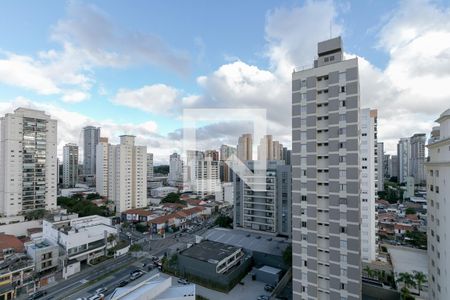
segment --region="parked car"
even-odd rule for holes
[[[107,290],[107,288],[103,287],[102,288],[98,288],[95,292],[97,293],[95,294],[104,294]]]
[[[261,295],[256,299],[259,300],[269,300],[269,296],[265,295]]]
[[[102,300],[104,299],[104,295],[102,294],[98,294],[94,295],[88,298],[88,300]]]
[[[127,286],[126,285],[130,282],[127,280],[121,280],[123,281],[119,282],[118,286],[121,287]]]
[[[273,285],[267,284],[266,284],[264,288],[264,290],[268,292],[272,292],[273,291],[275,287]]]
[[[131,271],[130,278],[131,280],[135,280],[141,277],[144,273],[142,270],[136,270],[132,272]]]
[[[38,291],[36,292],[29,297],[30,300],[38,299],[46,295],[48,293],[45,291]]]
[[[178,283],[183,285],[187,285],[190,283],[186,280],[181,278],[177,280]]]

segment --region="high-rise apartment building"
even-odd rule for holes
[[[96,147],[96,190],[98,194],[104,197],[108,197],[108,179],[109,157],[110,145],[108,142],[108,138],[104,137],[101,137]]]
[[[283,161],[268,160],[267,167],[264,171],[255,169],[254,165],[256,161],[246,161],[247,167],[254,173],[244,178],[235,175],[233,184],[234,186],[234,228],[238,228],[253,231],[260,231],[265,233],[288,236],[291,236],[292,223],[291,220],[291,167]],[[253,190],[251,185],[261,176],[265,176],[266,180],[266,185],[264,189]],[[260,174],[260,172],[265,172],[265,174]]]
[[[384,178],[387,179],[391,177],[392,171],[391,155],[387,154],[385,154],[383,158],[383,170]]]
[[[236,155],[236,149],[237,148],[226,145],[221,145],[220,150],[220,160],[225,161],[232,155]]]
[[[384,149],[384,143],[380,141],[377,145],[377,165],[376,169],[377,173],[377,191],[384,191],[385,173],[385,165],[384,158],[385,160]]]
[[[410,161],[411,153],[410,142],[409,138],[401,138],[398,143],[397,147],[398,169],[398,182],[401,183],[405,183],[407,178],[410,174]]]
[[[12,113],[8,113],[1,118],[0,153],[0,213],[4,216],[13,216],[38,209],[55,209],[57,193],[57,121],[53,119],[43,111],[24,108],[18,108]]]
[[[398,156],[396,155],[392,155],[391,158],[390,163],[391,177],[396,177],[398,182],[399,174],[399,163]]]
[[[281,160],[283,156],[283,145],[278,142],[280,141],[274,141],[272,135],[265,135],[265,136],[261,138],[260,143],[257,148],[258,160]]]
[[[219,161],[215,160],[214,161],[211,157],[207,157],[201,160],[196,160],[194,169],[195,171],[195,176],[192,181],[193,183],[193,192],[200,196],[213,195],[221,191],[221,187],[219,173]]]
[[[210,158],[213,160],[219,160],[219,151],[215,150],[206,150],[204,153],[205,158],[209,157]]]
[[[79,170],[78,166],[79,152],[78,145],[72,143],[68,143],[63,148],[63,186],[66,188],[70,188],[74,187],[78,182],[78,170]]]
[[[83,128],[83,140],[84,144],[83,151],[83,171],[85,176],[94,176],[96,173],[96,147],[100,140],[100,127],[88,126]]]
[[[313,68],[292,72],[292,135],[293,139],[292,160],[293,188],[292,192],[293,254],[293,299],[361,299],[361,289],[360,174],[359,143],[359,79],[357,58],[344,60],[341,38],[339,37],[318,43],[318,57]]]
[[[180,155],[178,153],[174,153],[170,155],[169,164],[169,170],[168,181],[169,185],[173,186],[177,186],[182,184],[183,178],[183,162]]]
[[[283,152],[282,152],[283,154],[281,159],[284,160],[287,165],[291,165],[291,150],[287,149],[287,147],[283,147]]]
[[[129,135],[122,135],[120,138],[120,144],[116,145],[110,145],[108,153],[108,199],[115,203],[116,212],[119,213],[129,209],[147,207],[147,146],[135,146],[135,136]]]
[[[425,185],[425,179],[426,181],[424,162],[425,164],[425,152],[426,134],[422,133],[418,133],[413,135],[410,139],[410,148],[411,152],[410,159],[410,176],[414,177],[414,183],[417,185]]]
[[[251,134],[244,134],[239,137],[238,141],[237,150],[237,156],[241,161],[252,160],[253,158],[253,138]]]
[[[432,138],[429,141],[428,147],[429,159],[426,164],[427,182],[427,211],[428,275],[428,293],[429,299],[436,299],[443,300],[450,299],[450,288],[449,284],[450,280],[450,239],[447,237],[450,226],[450,198],[449,200],[450,189],[450,109],[446,109],[436,121],[440,124],[439,128],[433,128]]]
[[[377,130],[377,110],[365,109],[361,109],[360,114],[360,130],[361,134],[360,141],[360,155],[361,177],[361,257],[363,261],[370,262],[376,260],[376,213],[375,206],[377,195],[376,183],[377,181],[377,154],[378,156],[376,128]]]
[[[147,177],[147,182],[152,181],[154,176],[154,172],[153,167],[154,167],[153,162],[153,153],[147,153],[147,172],[146,179]]]

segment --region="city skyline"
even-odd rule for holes
[[[318,2],[272,2],[241,4],[233,26],[226,22],[232,11],[218,4],[196,10],[197,6],[149,4],[139,2],[131,9],[136,15],[135,22],[122,13],[120,4],[105,6],[100,3],[89,4],[80,1],[60,2],[48,12],[31,16],[19,9],[20,4],[2,4],[8,15],[2,14],[3,30],[14,28],[15,34],[28,42],[24,47],[9,32],[2,35],[2,54],[0,58],[0,85],[3,91],[0,107],[0,114],[12,112],[14,108],[25,106],[43,110],[56,117],[60,126],[59,134],[58,156],[62,158],[62,146],[68,143],[81,144],[80,132],[82,127],[90,125],[102,128],[102,132],[116,143],[119,134],[135,134],[139,144],[146,145],[151,153],[155,153],[155,164],[167,163],[169,155],[181,148],[180,113],[181,108],[237,106],[268,108],[269,130],[283,145],[290,146],[290,127],[284,115],[290,114],[289,77],[293,67],[308,64],[317,42],[330,37],[330,24],[332,36],[343,35],[347,46],[346,55],[359,55],[361,69],[361,108],[371,107],[379,109],[380,127],[379,140],[384,142],[387,154],[395,154],[397,138],[431,130],[433,116],[445,109],[445,99],[449,96],[442,83],[448,79],[448,73],[438,71],[449,61],[445,55],[448,46],[443,42],[449,34],[448,23],[448,7],[438,1],[415,1],[384,4],[370,3],[365,7],[353,0],[344,4],[330,1]],[[207,9],[216,21],[217,28],[227,34],[217,39],[212,30],[206,30],[204,21],[200,18],[185,28],[185,35],[178,39],[176,27],[165,26],[160,16],[148,22],[138,10],[146,11],[153,16],[162,11],[174,20],[184,10],[200,15]],[[241,123],[224,122],[204,125],[199,129],[203,134],[205,148],[217,148],[222,144],[235,145],[235,139],[245,131]],[[101,24],[102,41],[98,41],[89,31],[91,24]],[[317,18],[324,21],[314,27],[315,35],[305,34],[303,28],[310,28]],[[125,49],[118,44],[127,36],[143,38],[127,40],[129,47]],[[29,20],[21,26],[11,26],[17,18]],[[290,25],[298,29],[289,34],[282,29]],[[429,93],[424,90],[420,82],[425,82]],[[136,51],[143,46],[145,55]],[[414,68],[405,63],[416,61]],[[246,21],[251,14],[251,27]],[[234,26],[247,28],[241,32]],[[130,53],[137,61],[124,54]],[[160,56],[162,50],[169,56]]]

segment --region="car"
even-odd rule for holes
[[[96,289],[95,293],[98,294],[104,294],[107,290],[107,288],[103,287],[101,288]]]
[[[265,295],[262,295],[258,296],[257,300],[269,300],[269,296]]]
[[[36,292],[29,297],[30,300],[37,299],[41,298],[47,294],[47,292],[45,291],[38,291]]]
[[[102,300],[104,299],[104,295],[102,294],[98,294],[94,295],[88,298],[88,300]]]
[[[185,279],[180,278],[180,279],[177,280],[178,283],[183,285],[187,285],[190,283]]]
[[[142,270],[136,270],[132,272],[131,271],[130,278],[131,280],[135,280],[141,277],[144,273]]]
[[[121,287],[127,286],[126,285],[130,282],[127,280],[121,280],[123,281],[119,282],[118,286]]]
[[[266,284],[264,288],[264,290],[268,292],[272,292],[273,291],[275,287],[273,285],[267,284]]]

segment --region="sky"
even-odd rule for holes
[[[232,116],[220,109],[267,109],[267,131],[289,148],[291,143],[291,74],[293,69],[311,64],[316,55],[317,43],[331,37],[342,36],[346,58],[358,56],[360,72],[361,106],[378,109],[379,141],[385,142],[386,153],[395,154],[398,139],[419,132],[429,133],[439,114],[450,107],[450,89],[446,88],[450,80],[450,2],[417,0],[401,1],[278,1],[273,0],[187,1],[61,1],[57,0],[27,1],[0,1],[0,115],[7,113],[20,106],[44,110],[58,121],[58,147],[60,156],[65,143],[81,143],[81,128],[88,125],[100,126],[103,135],[116,144],[120,134],[134,134],[138,145],[146,145],[154,155],[156,164],[165,163],[172,152],[182,150],[183,109],[218,109],[216,121],[198,123],[197,134],[198,144],[203,148],[217,148],[222,144],[236,145],[239,134],[252,131],[251,122],[231,120]]]

